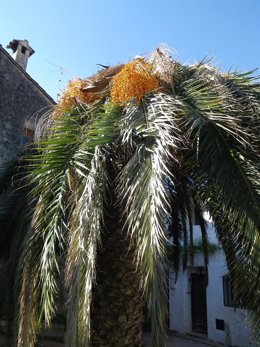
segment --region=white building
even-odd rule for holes
[[[214,252],[209,255],[208,274],[208,285],[205,290],[204,280],[205,276],[204,258],[201,252],[198,251],[195,253],[193,265],[188,262],[187,267],[185,271],[180,270],[176,282],[174,272],[170,272],[169,291],[169,326],[171,330],[186,334],[199,334],[207,337],[208,339],[225,344],[226,346],[247,347],[255,347],[260,346],[254,340],[250,328],[248,313],[245,309],[233,307],[231,288],[229,284],[228,273],[224,253],[220,246],[215,248]],[[214,245],[218,245],[214,227],[208,217],[208,232],[209,242]],[[194,238],[198,243],[200,233],[199,226],[194,226]]]

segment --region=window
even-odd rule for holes
[[[216,329],[219,330],[224,331],[225,329],[225,324],[224,320],[220,319],[216,319]]]
[[[198,212],[194,207],[192,214],[192,223],[193,225],[197,225],[201,224],[199,222],[199,217],[200,217]]]
[[[26,52],[26,47],[22,46],[21,51],[24,55]]]
[[[237,308],[243,308],[242,304],[240,300],[236,303],[234,299],[234,297],[231,284],[229,275],[226,275],[222,277],[223,283],[223,290],[224,306],[232,307]]]
[[[22,145],[25,145],[31,142],[32,142],[34,133],[33,130],[26,128],[24,128],[22,140]]]
[[[231,289],[230,280],[228,275],[224,276],[223,277],[223,290],[224,306],[234,307],[233,298],[233,294]]]

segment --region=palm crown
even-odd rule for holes
[[[102,346],[101,342],[96,342],[95,303],[99,301],[99,290],[105,281],[101,274],[108,242],[124,249],[120,257],[108,260],[125,266],[123,255],[135,266],[133,272],[138,283],[137,295],[145,296],[151,316],[153,346],[164,346],[165,334],[165,317],[167,313],[167,249],[172,247],[174,268],[178,270],[181,258],[185,267],[188,254],[193,257],[192,210],[195,209],[199,217],[206,265],[208,260],[206,223],[202,212],[208,210],[213,218],[219,240],[224,249],[235,294],[251,312],[256,332],[260,328],[259,223],[259,146],[260,86],[257,78],[250,73],[221,73],[206,61],[189,66],[179,64],[157,49],[148,60],[138,58],[127,64],[105,69],[88,79],[71,82],[52,114],[48,114],[39,127],[35,143],[13,163],[7,163],[1,170],[0,188],[15,209],[16,217],[12,223],[6,223],[13,209],[1,208],[5,231],[12,230],[11,245],[19,304],[17,311],[17,342],[19,346],[31,346],[42,323],[50,325],[55,314],[59,277],[64,267],[61,259],[65,261],[65,278],[67,298],[67,313],[66,346]],[[109,346],[134,346],[133,342],[121,341],[108,342]]]

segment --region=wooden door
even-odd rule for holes
[[[192,331],[198,333],[207,335],[207,306],[206,297],[205,274],[191,274],[191,301],[192,327]]]

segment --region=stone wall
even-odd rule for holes
[[[26,125],[30,124],[29,128],[34,128],[39,116],[55,103],[42,88],[16,63],[14,61],[10,55],[0,46],[0,163],[5,160],[13,156],[18,150],[21,145],[23,130]]]
[[[37,121],[42,114],[55,104],[51,97],[26,73],[0,45],[0,164],[7,160],[15,155],[21,146],[24,128],[35,129]],[[6,259],[3,259],[3,254],[0,254],[0,334],[1,332],[1,319],[6,317],[6,284],[7,280],[5,270],[7,267]],[[0,345],[1,347],[1,338]]]

